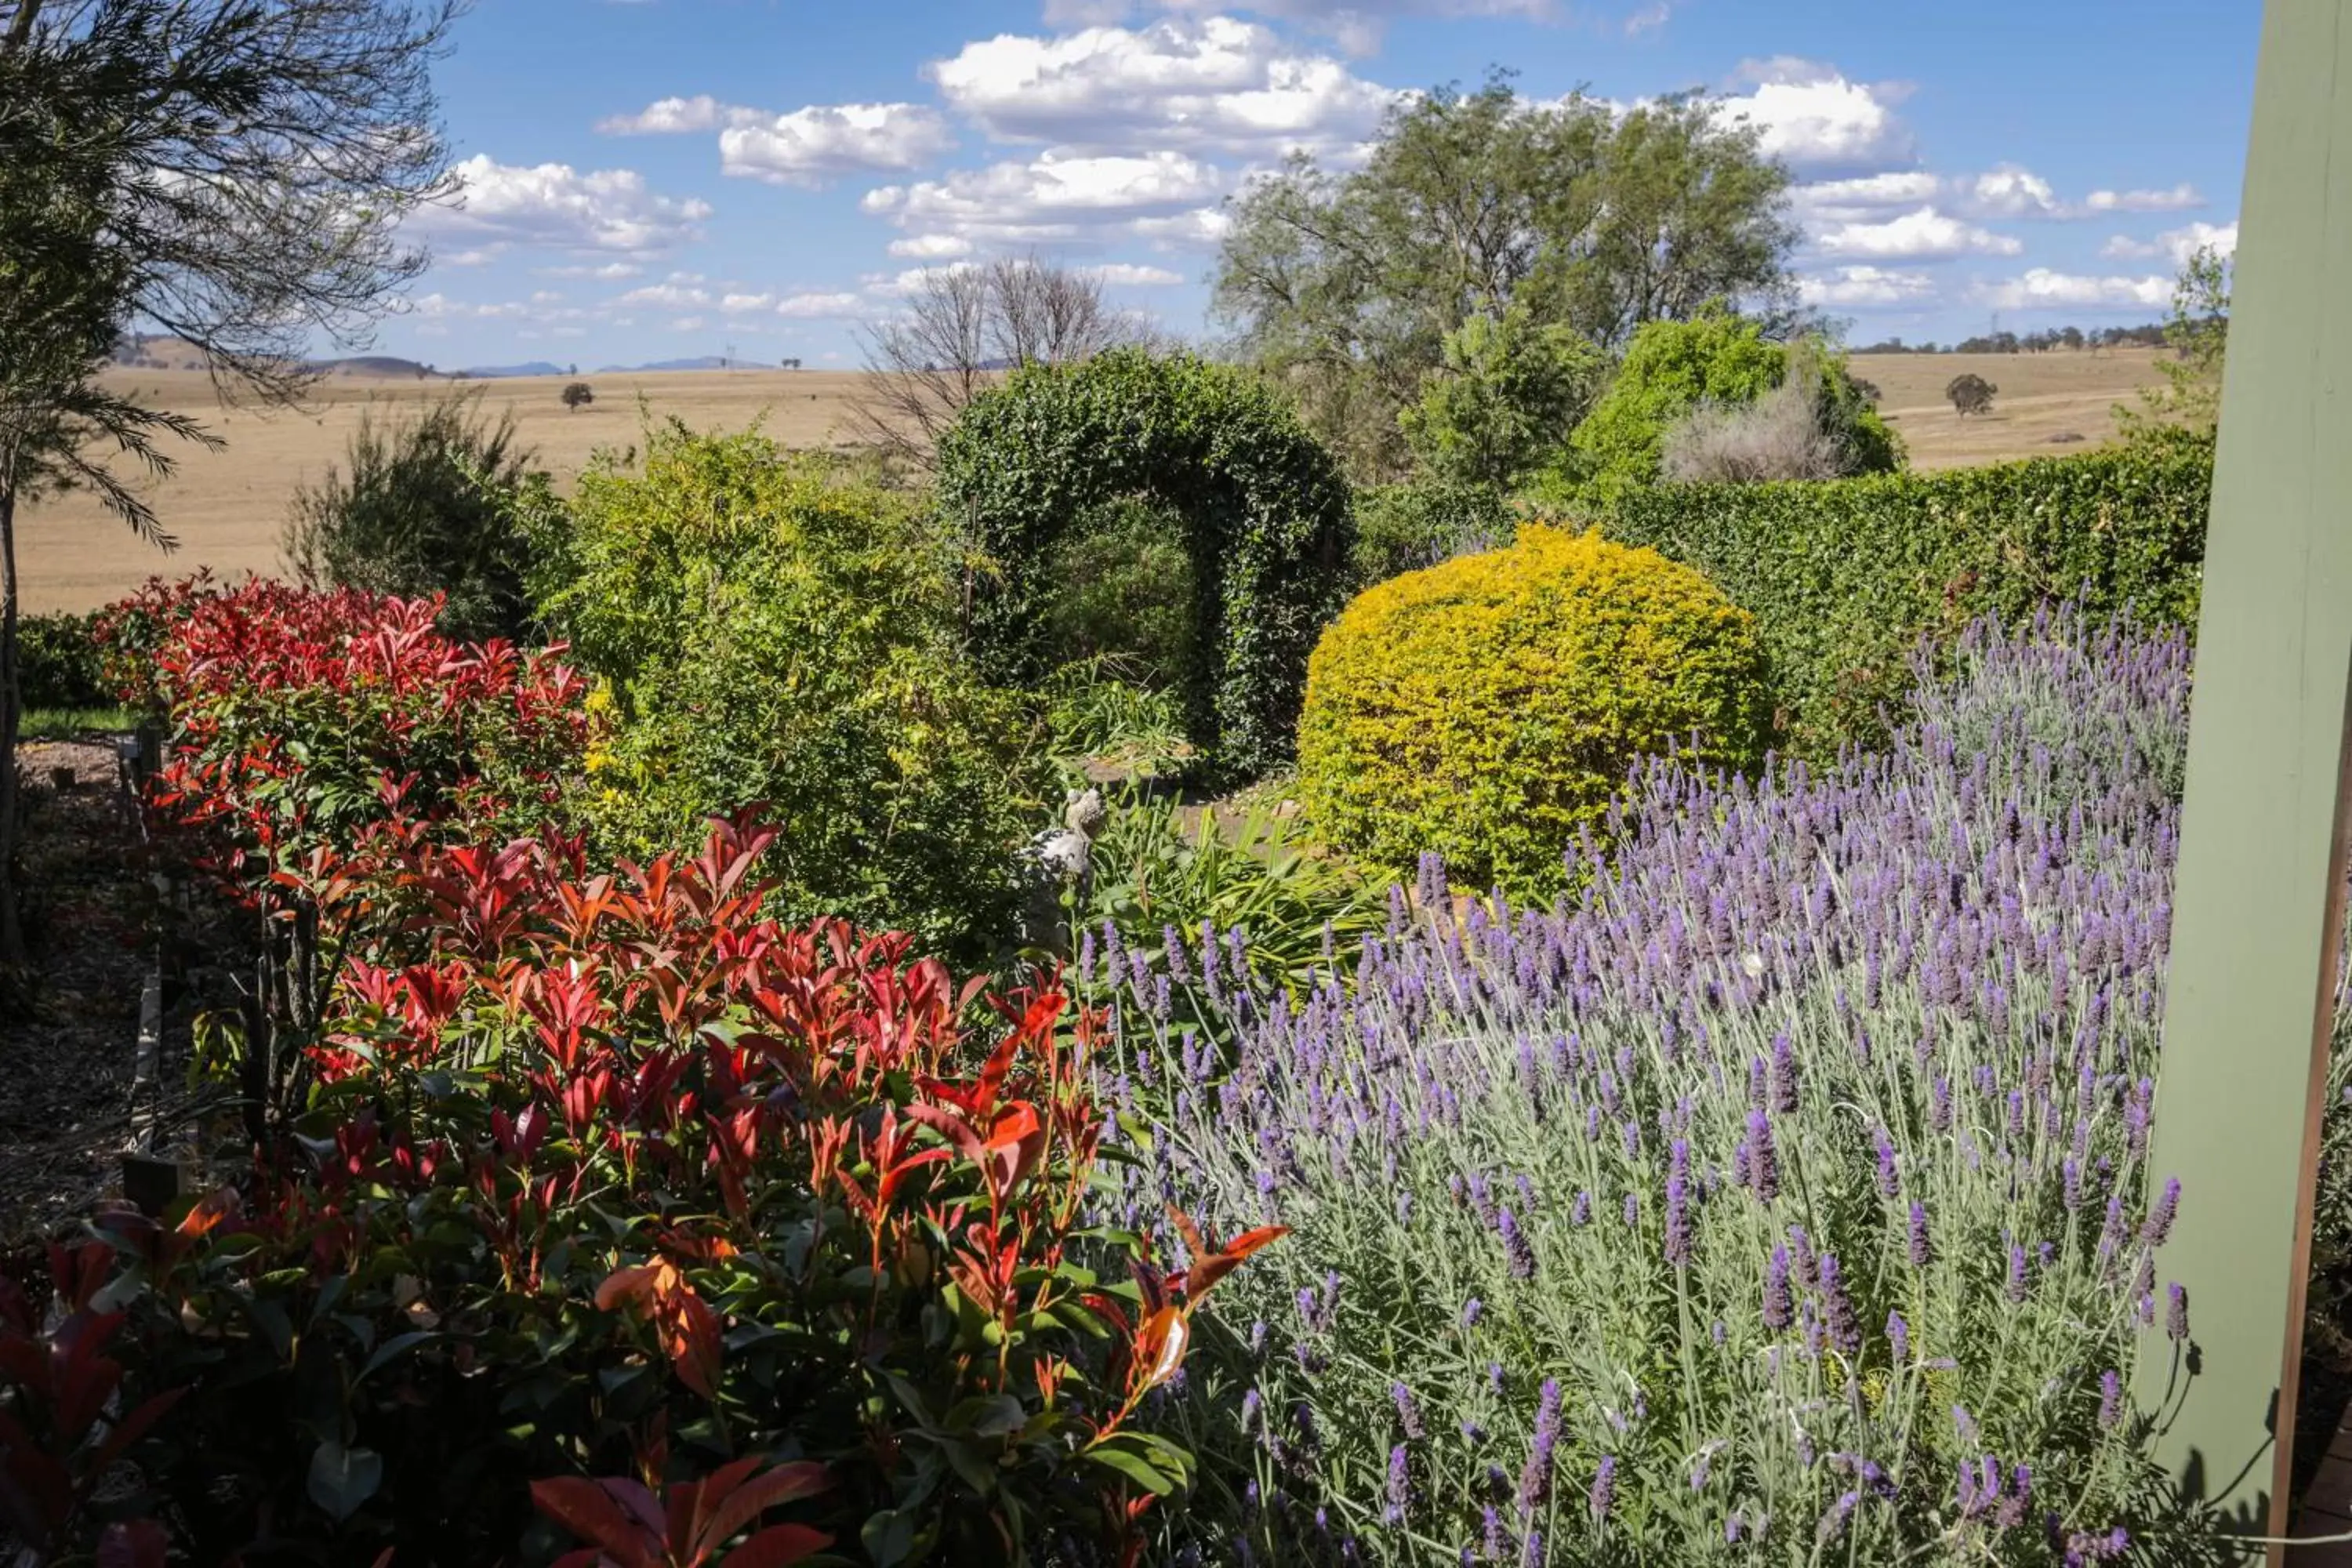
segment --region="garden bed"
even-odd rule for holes
[[[73,742],[25,745],[18,755],[31,795],[25,854],[34,991],[0,1009],[0,1242],[46,1236],[94,1206],[119,1177],[118,1156],[128,1139],[142,982],[150,963],[143,937],[152,894],[140,871],[140,837],[133,810],[119,786],[117,755],[110,743]]]

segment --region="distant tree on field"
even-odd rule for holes
[[[568,410],[576,411],[578,407],[593,403],[594,395],[592,387],[584,382],[574,381],[568,384],[562,390],[561,396],[562,402]]]
[[[1972,372],[1954,378],[1946,387],[1946,395],[1953,404],[1958,415],[1963,417],[1972,414],[1986,415],[1990,413],[1998,387]]]
[[[938,437],[997,372],[1023,365],[1078,363],[1113,346],[1147,342],[1153,335],[1139,321],[1108,304],[1099,274],[1045,264],[1034,258],[1005,258],[984,266],[966,265],[924,269],[907,294],[903,312],[863,333],[868,386],[851,414],[864,436],[895,457],[927,466]]]

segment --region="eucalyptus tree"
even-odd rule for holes
[[[1672,97],[1624,109],[1575,92],[1555,102],[1523,99],[1501,73],[1475,93],[1444,88],[1405,101],[1391,112],[1360,169],[1339,174],[1303,155],[1250,185],[1234,205],[1215,277],[1213,309],[1241,353],[1294,387],[1314,425],[1361,469],[1391,466],[1401,455],[1396,416],[1443,363],[1446,340],[1471,317],[1518,309],[1530,327],[1563,327],[1611,351],[1648,321],[1688,316],[1714,299],[1783,311],[1794,303],[1786,265],[1800,235],[1786,213],[1787,170],[1760,153],[1757,132],[1699,95]]]

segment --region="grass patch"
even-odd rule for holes
[[[127,731],[137,728],[137,717],[127,708],[116,706],[86,708],[35,708],[25,710],[20,726],[20,741],[47,741],[69,739],[92,731]]]

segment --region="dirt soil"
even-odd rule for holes
[[[24,847],[31,990],[0,996],[0,1242],[45,1235],[90,1211],[119,1183],[119,1156],[128,1139],[142,981],[149,965],[144,933],[151,892],[141,873],[141,844],[135,818],[117,783],[117,759],[111,743],[74,742],[26,744],[18,755],[32,796]]]

